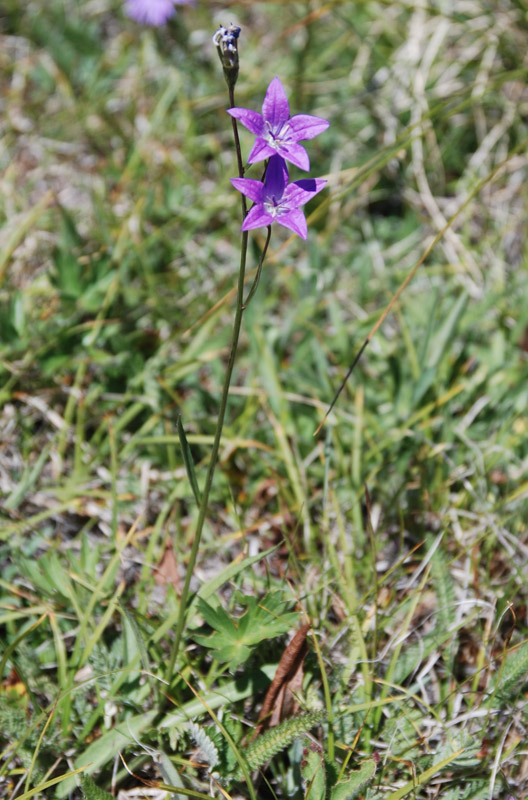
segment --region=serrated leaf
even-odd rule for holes
[[[482,742],[475,738],[462,729],[461,731],[452,731],[447,739],[443,742],[437,748],[433,758],[433,764],[441,762],[444,758],[457,751],[463,748],[463,753],[453,762],[453,766],[465,768],[478,767],[482,762],[482,758],[478,756],[482,748]]]
[[[411,757],[412,751],[420,746],[421,740],[421,723],[423,719],[423,712],[417,707],[410,707],[392,716],[386,720],[384,728],[386,739],[390,744],[391,752],[394,756],[401,757],[405,754],[408,758]]]
[[[263,666],[250,675],[240,677],[223,685],[221,691],[211,690],[198,699],[191,700],[166,716],[157,723],[157,729],[161,730],[188,723],[188,719],[203,713],[204,702],[213,709],[236,703],[249,697],[253,697],[264,690],[276,668],[276,664]],[[158,713],[157,708],[128,718],[100,736],[83,749],[76,759],[75,765],[81,769],[86,769],[91,773],[113,760],[117,753],[123,750],[150,728]],[[70,778],[61,783],[56,792],[57,798],[63,798],[75,788],[75,782]]]
[[[330,796],[331,800],[353,800],[358,794],[374,777],[376,770],[376,762],[372,759],[368,759],[360,764],[359,768],[350,772],[345,780],[338,781],[332,789]]]
[[[528,640],[512,651],[507,654],[500,670],[494,678],[493,687],[501,700],[512,700],[521,690],[524,684],[528,683]]]
[[[201,751],[200,755],[207,761],[210,770],[216,766],[219,762],[219,753],[216,745],[205,729],[192,721],[189,724],[189,731],[192,738]]]
[[[213,628],[219,631],[224,632],[228,635],[231,633],[232,629],[237,629],[231,617],[221,605],[215,608],[204,600],[203,598],[200,598],[197,605],[199,613],[203,616],[205,621]]]
[[[433,555],[431,561],[431,575],[435,591],[438,599],[437,609],[437,626],[441,630],[448,631],[456,621],[455,606],[456,601],[454,583],[450,573],[448,560],[443,550],[438,546]],[[431,536],[428,541],[429,550],[434,544]]]
[[[92,779],[87,774],[81,774],[81,788],[86,800],[114,800],[112,795],[98,787]]]
[[[395,667],[392,677],[392,682],[396,684],[401,684],[411,673],[415,671],[422,662],[426,660],[428,656],[445,642],[454,636],[454,631],[434,631],[426,635],[419,641],[402,650]]]
[[[316,745],[312,745],[303,751],[303,758],[301,764],[301,773],[303,778],[306,783],[305,796],[305,800],[324,800],[326,793],[326,773],[323,754],[321,750],[316,749]]]
[[[247,606],[246,611],[239,617],[230,616],[220,605],[216,609],[200,597],[196,608],[206,621],[215,631],[209,635],[193,634],[196,642],[212,650],[212,655],[220,661],[229,662],[232,668],[244,662],[249,656],[252,648],[261,641],[281,635],[289,631],[296,623],[298,616],[297,612],[284,612],[287,605],[279,592],[266,595],[260,602],[254,596],[244,596],[237,598]]]
[[[260,767],[291,744],[297,738],[324,720],[327,712],[321,711],[313,711],[288,718],[259,736],[244,749],[244,756],[251,771]],[[238,780],[242,779],[242,772],[238,771],[234,777]]]
[[[468,780],[461,782],[457,780],[454,786],[447,788],[443,796],[443,800],[488,800],[489,796],[489,786],[486,781],[478,780],[474,781]]]
[[[218,768],[222,775],[232,773],[240,766],[235,753],[228,740],[219,730],[213,734],[210,730],[209,735],[217,746],[219,758],[219,764]],[[223,723],[224,729],[234,742],[240,742],[245,731],[239,719],[224,714]]]

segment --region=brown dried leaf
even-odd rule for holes
[[[254,739],[263,729],[276,725],[283,715],[283,708],[287,702],[291,702],[292,708],[294,700],[292,692],[297,691],[302,684],[302,674],[303,662],[307,652],[306,636],[311,625],[305,624],[297,632],[286,647],[281,657],[273,680],[268,689],[253,736]]]
[[[299,660],[297,669],[289,680],[282,684],[279,694],[273,708],[272,714],[269,718],[268,727],[274,727],[282,720],[299,713],[299,704],[296,698],[302,691],[302,686],[304,674],[303,664],[303,660]]]
[[[161,560],[155,572],[155,582],[159,585],[164,586],[168,584],[172,585],[178,595],[180,591],[180,579],[178,566],[172,545],[167,542]]]

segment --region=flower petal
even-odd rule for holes
[[[242,178],[232,178],[231,182],[236,189],[255,203],[262,203],[264,184],[260,181]]]
[[[259,136],[264,128],[264,119],[260,113],[244,108],[234,107],[227,110],[228,114],[237,119],[253,134]]]
[[[270,214],[265,211],[262,204],[258,204],[250,209],[244,220],[241,230],[245,231],[256,228],[273,224],[274,219]]]
[[[291,230],[302,238],[307,240],[307,224],[303,212],[298,209],[293,209],[293,210],[276,218],[277,223]]]
[[[311,139],[324,131],[329,127],[330,123],[326,120],[316,116],[300,114],[292,117],[289,121],[290,127],[297,141],[302,140]]]
[[[265,120],[274,128],[280,125],[288,120],[290,115],[288,100],[283,86],[279,78],[275,77],[271,82],[268,87],[262,108],[262,113]]]
[[[309,171],[310,165],[308,155],[305,149],[302,145],[295,143],[290,143],[282,142],[277,152],[284,158],[305,171]]]
[[[253,164],[275,155],[277,151],[270,147],[265,140],[261,138],[257,138],[248,156],[248,163]]]
[[[299,208],[305,204],[320,191],[323,189],[327,182],[325,179],[302,179],[288,185],[284,193],[284,202],[291,208]]]
[[[128,16],[137,22],[155,26],[162,26],[175,12],[173,0],[126,0],[125,9]]]
[[[277,203],[283,196],[288,179],[288,171],[284,159],[277,155],[273,155],[269,160],[264,183],[264,199],[273,198]]]

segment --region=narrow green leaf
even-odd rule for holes
[[[265,558],[276,550],[279,545],[275,545],[259,554],[246,558],[241,561],[234,562],[224,569],[221,573],[214,577],[200,588],[198,592],[198,597],[206,600],[217,592],[218,589],[225,583],[233,579],[238,574],[255,563]]]
[[[5,509],[12,510],[16,510],[19,506],[29,495],[36,484],[47,461],[51,450],[51,445],[47,445],[42,450],[32,468],[24,470],[23,476],[17,483],[12,492],[3,503]]]
[[[43,792],[50,787],[60,784],[58,791],[62,790],[66,782],[71,788],[75,788],[74,776],[83,771],[84,767],[79,768],[46,781],[33,787],[29,790],[17,796],[17,800],[28,800],[30,798]],[[63,796],[67,793],[64,791]]]
[[[180,416],[178,416],[177,429],[185,467],[190,484],[197,504],[200,505],[201,497],[193,459],[191,451]]]
[[[456,300],[442,325],[435,333],[431,343],[426,363],[423,367],[422,373],[415,387],[413,394],[413,404],[415,407],[431,386],[437,373],[438,366],[447,349],[449,343],[452,339],[467,305],[468,299],[468,295],[464,292]]]
[[[211,800],[211,795],[200,792],[183,786],[161,783],[156,787],[160,790],[170,792],[173,798],[181,795],[192,798],[196,798],[196,800]]]
[[[193,598],[190,603],[190,608],[197,604],[200,598],[206,600],[216,594],[219,588],[226,582],[231,580],[246,569],[266,557],[277,549],[277,545],[261,553],[233,563],[227,566],[223,571],[201,586],[198,592]],[[175,609],[156,630],[152,636],[152,642],[156,643],[162,639],[166,635],[167,631],[174,627],[177,621],[179,609]]]
[[[385,800],[400,800],[404,797],[415,793],[417,788],[428,783],[429,779],[431,778],[458,758],[464,752],[464,748],[462,748],[449,756],[439,763],[426,770],[415,778],[396,791],[385,797]]]
[[[125,623],[124,627],[125,639],[126,659],[125,663],[129,664],[134,662],[138,653],[140,657],[143,668],[148,676],[150,669],[150,664],[147,649],[142,634],[141,630],[133,614],[119,601],[118,605],[125,617]],[[130,673],[130,680],[136,677],[136,673]],[[152,678],[148,678],[152,683]]]
[[[401,652],[397,661],[390,681],[395,684],[400,684],[427,659],[430,654],[454,636],[456,632],[455,630],[447,631],[436,631],[436,630],[423,637],[421,641],[412,644]],[[464,626],[462,621],[457,629]]]
[[[276,672],[277,664],[268,664],[253,672],[250,678],[238,678],[222,686],[221,692],[211,691],[205,693],[201,699],[193,699],[165,717],[158,725],[158,729],[165,729],[185,723],[190,719],[204,713],[204,703],[213,710],[256,695],[265,689]],[[135,740],[139,739],[150,727],[158,712],[155,709],[129,717],[91,743],[80,753],[74,764],[81,769],[86,769],[88,774],[92,774],[113,759],[118,752],[123,750]],[[56,796],[62,799],[75,788],[75,781],[66,781],[57,789]]]
[[[54,190],[49,189],[36,204],[27,211],[19,216],[16,225],[11,225],[11,229],[3,247],[0,253],[0,284],[2,283],[9,263],[12,256],[17,247],[34,225],[46,209],[54,202],[55,198]]]
[[[184,785],[177,769],[165,752],[161,751],[159,755],[159,767],[163,778],[167,784],[171,784],[180,788],[184,788]],[[173,794],[173,798],[176,798],[180,796],[185,796],[181,794],[183,793]]]
[[[469,298],[468,292],[462,292],[452,306],[448,314],[440,328],[435,334],[432,340],[427,362],[429,367],[437,367],[446,350],[449,343],[452,339],[467,305]]]
[[[37,628],[48,618],[48,614],[43,614],[39,619],[34,622],[31,626],[27,628],[17,637],[14,640],[3,652],[0,661],[0,679],[2,679],[5,667],[10,658],[24,638],[30,636],[36,628]]]

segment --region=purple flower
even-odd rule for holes
[[[275,155],[279,155],[305,171],[309,171],[309,160],[305,148],[297,142],[301,140],[311,139],[329,127],[329,122],[319,117],[303,114],[290,117],[288,100],[280,79],[276,76],[269,85],[262,107],[262,114],[251,110],[237,107],[229,109],[228,113],[237,119],[257,137],[248,159],[248,163],[255,163]]]
[[[277,155],[273,155],[269,160],[264,183],[257,180],[238,178],[231,179],[232,185],[256,204],[250,209],[244,220],[242,227],[243,231],[270,225],[275,222],[291,230],[303,239],[307,239],[307,224],[303,213],[299,208],[305,204],[323,188],[328,181],[321,179],[303,179],[288,184],[288,171],[283,158]]]
[[[155,26],[160,26],[166,23],[168,19],[174,15],[175,11],[175,5],[182,5],[189,4],[193,0],[126,0],[126,14],[137,22]]]

